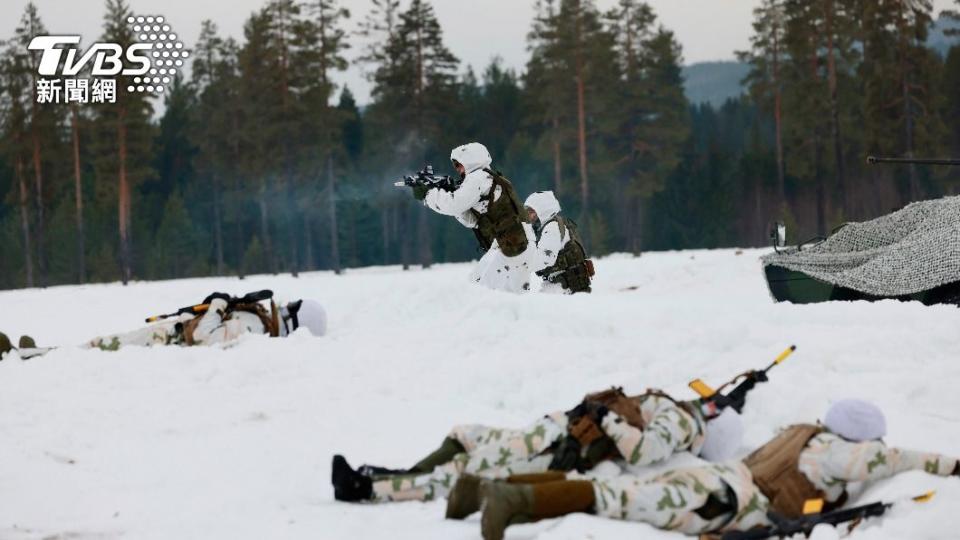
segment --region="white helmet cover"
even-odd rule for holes
[[[869,402],[855,399],[846,399],[835,402],[828,410],[824,420],[824,425],[829,431],[850,441],[859,442],[881,439],[886,433],[886,421],[883,412],[875,405]]]
[[[532,194],[527,198],[524,204],[535,211],[539,219],[543,222],[548,221],[558,214],[561,209],[560,204],[552,191],[540,191]]]
[[[315,301],[309,299],[305,299],[300,302],[299,309],[289,315],[295,324],[289,327],[291,331],[300,328],[306,328],[314,337],[320,337],[326,335],[327,325],[327,318],[326,313],[322,305]],[[288,309],[285,307],[283,311],[286,319]]]
[[[492,159],[488,150],[482,143],[472,142],[456,148],[451,152],[450,159],[459,163],[465,168],[465,173],[469,174],[478,170],[490,167],[492,163]]]

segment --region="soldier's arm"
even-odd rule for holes
[[[552,222],[543,228],[540,239],[537,243],[535,254],[532,263],[533,271],[538,271],[551,266],[556,263],[557,257],[564,244],[561,234],[559,224]]]
[[[486,172],[478,171],[468,175],[461,186],[457,190],[450,192],[437,188],[431,189],[427,194],[424,200],[425,205],[438,213],[455,217],[460,216],[479,203],[482,195],[492,187],[492,180]]]
[[[472,229],[476,228],[477,224],[477,220],[475,215],[471,211],[467,211],[455,217],[464,227]]]
[[[622,457],[632,466],[645,466],[662,461],[687,448],[694,436],[696,427],[691,416],[669,399],[653,396],[647,399],[656,400],[655,412],[644,430],[633,427],[612,411],[605,416],[602,422],[603,431],[614,440]]]
[[[918,470],[941,476],[949,476],[957,466],[957,459],[934,453],[921,452],[886,446],[882,441],[852,442],[830,434],[818,436],[814,441],[827,444],[825,451],[813,452],[812,459],[819,462],[819,469],[824,481],[837,480],[851,482],[874,481],[884,479],[902,472]],[[805,461],[806,456],[802,456],[800,461]],[[803,454],[809,454],[806,449]]]
[[[216,298],[210,301],[209,308],[202,316],[194,331],[193,339],[195,343],[201,343],[208,344],[223,341],[217,333],[225,334],[226,330],[223,325],[223,319],[225,315],[227,307],[227,302],[221,298]]]

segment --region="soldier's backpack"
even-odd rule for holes
[[[527,236],[523,224],[528,222],[526,211],[519,199],[511,182],[499,172],[488,169],[482,169],[494,179],[489,192],[480,199],[487,202],[487,209],[486,213],[473,212],[477,220],[477,239],[487,249],[491,244],[494,238],[505,256],[514,257],[524,252],[528,245]],[[497,187],[500,187],[501,197],[496,197]]]
[[[569,240],[560,251],[554,265],[537,272],[539,276],[552,283],[559,284],[566,289],[572,292],[590,292],[591,279],[595,274],[593,262],[586,258],[586,254],[576,222],[569,218],[555,216],[541,226],[541,231],[551,223],[557,223],[560,230],[561,236],[568,236]]]

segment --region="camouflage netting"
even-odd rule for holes
[[[915,293],[960,280],[960,195],[936,200],[913,203],[898,211],[867,222],[848,224],[821,243],[805,247],[799,252],[795,247],[762,257],[763,264],[779,266],[806,274],[823,281],[876,296],[901,296]]]

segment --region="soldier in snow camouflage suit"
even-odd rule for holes
[[[426,501],[446,496],[457,480],[465,474],[491,479],[505,478],[512,475],[548,472],[553,456],[553,451],[568,434],[568,419],[566,413],[558,412],[543,417],[524,430],[501,429],[475,425],[457,426],[451,431],[441,448],[410,469],[396,470],[366,465],[353,470],[342,456],[334,456],[332,479],[337,500],[382,502],[415,500]],[[646,429],[635,428],[613,411],[607,414],[602,424],[605,434],[616,443],[617,454],[609,458],[624,460],[627,465],[641,467],[664,460],[675,453],[685,451],[700,452],[706,431],[704,418],[695,408],[684,406],[660,393],[646,393],[632,398],[638,414],[645,420]]]
[[[128,346],[181,345],[211,345],[231,343],[246,334],[263,334],[284,337],[300,327],[307,328],[315,337],[323,336],[326,332],[327,321],[325,310],[318,302],[311,300],[301,300],[277,307],[276,318],[271,318],[269,310],[233,310],[228,305],[229,295],[222,293],[214,293],[201,302],[210,306],[202,315],[187,313],[130,332],[95,338],[87,343],[86,347],[113,350]]]
[[[645,522],[657,527],[693,535],[746,529],[770,523],[766,513],[771,510],[787,517],[798,517],[807,498],[823,498],[827,511],[845,504],[847,483],[881,480],[905,471],[918,470],[942,476],[960,475],[958,460],[941,455],[887,447],[880,439],[885,431],[885,424],[879,410],[863,402],[843,401],[830,408],[824,426],[813,425],[792,426],[744,460],[672,470],[651,479],[626,474],[611,479],[560,481],[529,485],[488,482],[480,489],[487,502],[482,520],[484,540],[500,540],[509,522],[554,517],[573,512],[590,512],[613,519]]]

